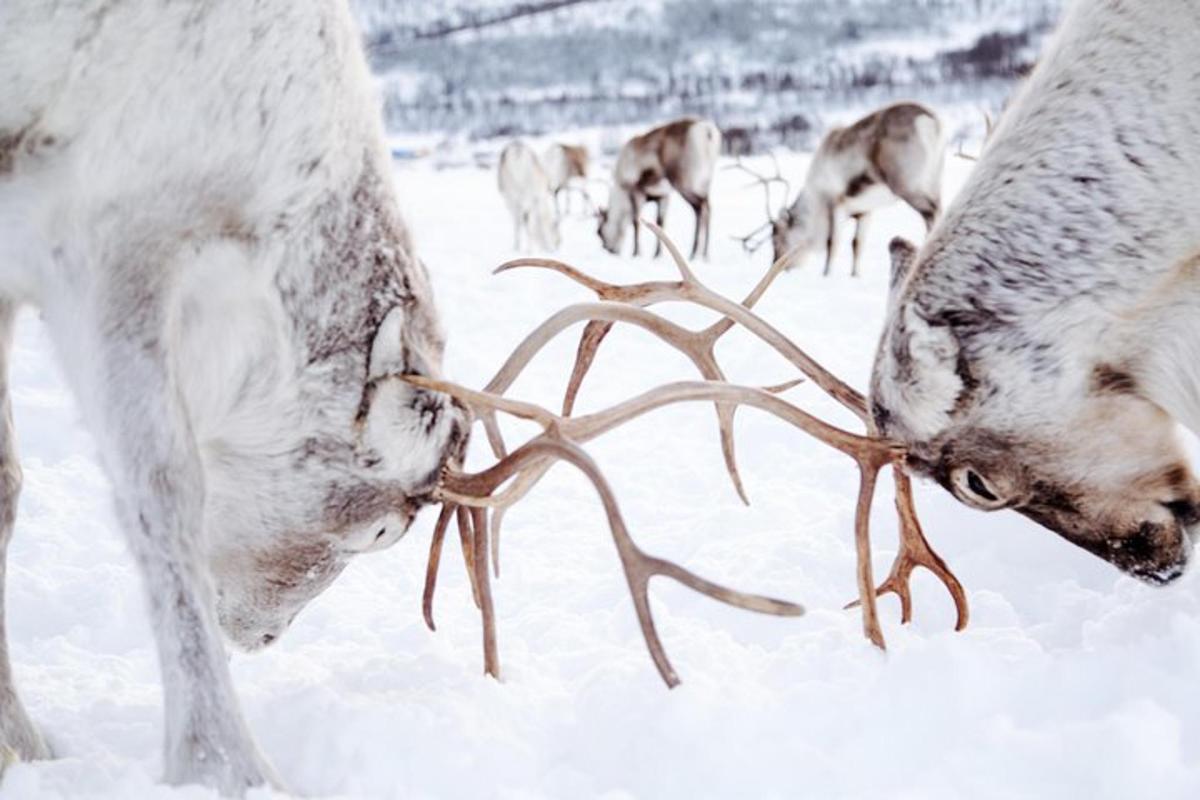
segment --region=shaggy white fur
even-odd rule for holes
[[[101,447],[124,528],[143,573],[158,644],[165,692],[166,776],[173,783],[201,782],[231,794],[274,779],[241,720],[218,629],[244,648],[258,648],[276,639],[305,604],[329,584],[353,554],[395,542],[429,494],[445,459],[461,447],[463,416],[446,402],[391,378],[406,373],[438,374],[443,346],[427,278],[396,209],[376,100],[355,27],[343,2],[324,0],[174,4],[96,1],[56,4],[19,0],[0,5],[0,321],[7,332],[15,306],[27,302],[40,308],[64,367]],[[5,656],[0,661],[0,745],[23,758],[44,757],[47,751],[16,697]],[[20,483],[10,425],[0,438],[0,507],[5,515],[0,544],[7,544]]]
[[[915,259],[894,245],[900,277],[874,371],[873,401],[880,430],[911,445],[914,466],[939,480],[964,501],[981,508],[1012,507],[1132,574],[1156,583],[1177,577],[1189,557],[1188,528],[1200,520],[1199,491],[1175,438],[1176,421],[1200,431],[1200,331],[1195,324],[1200,198],[1200,73],[1195,70],[1194,45],[1200,35],[1200,9],[1185,0],[1100,0],[1074,4],[1036,70],[1000,120],[972,177]]]

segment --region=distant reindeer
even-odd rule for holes
[[[1179,577],[1189,560],[1200,517],[1200,489],[1178,436],[1178,423],[1200,434],[1200,78],[1194,51],[1200,38],[1200,6],[1190,0],[1099,0],[1072,4],[1039,64],[998,121],[967,184],[920,251],[899,239],[893,242],[893,290],[873,374],[871,408],[878,431],[910,448],[909,469],[936,480],[962,502],[980,510],[1013,509],[1133,576],[1158,585]]]
[[[563,192],[567,192],[566,199],[567,211],[570,211],[570,193],[572,182],[586,180],[588,171],[589,159],[588,151],[585,147],[558,143],[552,143],[543,153],[542,164],[555,197],[556,209],[560,207],[559,199]]]
[[[709,193],[721,147],[721,132],[712,121],[684,118],[654,129],[630,140],[622,147],[614,172],[614,180],[608,208],[600,211],[599,235],[604,247],[612,253],[619,253],[627,230],[632,225],[634,233],[634,256],[639,255],[640,213],[646,202],[651,201],[657,205],[657,224],[663,226],[671,188],[675,189],[694,210],[696,221],[692,258],[701,253],[708,255],[711,212]],[[661,254],[662,246],[660,241],[655,252],[656,257]]]
[[[858,276],[861,253],[871,212],[902,200],[920,213],[929,229],[939,212],[945,146],[940,122],[932,111],[915,103],[900,103],[881,108],[848,127],[829,130],[813,156],[804,185],[794,202],[776,218],[742,240],[751,251],[762,245],[761,233],[770,228],[775,260],[792,253],[790,267],[798,265],[806,253],[823,245],[826,251],[824,274],[829,276],[836,252],[838,215],[843,212],[855,220],[852,275]]]
[[[561,243],[555,195],[550,178],[534,151],[520,140],[507,144],[501,154],[498,170],[498,186],[513,219],[514,235],[514,249],[522,250],[522,233],[539,249],[554,251]]]

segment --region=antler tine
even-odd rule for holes
[[[492,271],[494,276],[516,268],[529,267],[548,269],[559,272],[567,276],[597,293],[603,299],[609,299],[605,296],[606,292],[619,289],[620,287],[600,281],[565,263],[554,259],[538,258],[519,258],[505,262]]]
[[[640,283],[626,286],[613,284],[598,280],[567,264],[552,259],[532,258],[519,258],[507,262],[494,270],[493,275],[519,268],[537,268],[550,270],[564,275],[594,292],[600,300],[627,303],[638,307],[642,307],[673,299],[682,285],[679,281],[660,281]]]
[[[496,630],[494,605],[490,585],[488,565],[488,529],[486,508],[472,508],[470,515],[472,526],[472,545],[474,553],[473,570],[473,580],[477,587],[482,623],[485,674],[500,679],[500,668]]]
[[[656,302],[685,299],[688,284],[701,286],[675,247],[673,255],[682,272],[693,275],[687,282],[650,282],[625,286],[619,286],[599,281],[564,263],[546,259],[520,259],[506,263],[497,272],[525,266],[550,269],[566,276],[597,293],[603,300],[620,300],[642,308]],[[601,344],[613,326],[614,322],[592,319],[584,330],[563,402],[563,416],[571,416],[577,394]],[[724,380],[715,356],[715,346],[718,339],[735,324],[731,319],[724,317],[707,329],[694,335],[699,338],[687,353],[704,377],[711,380]],[[722,455],[736,492],[745,505],[750,503],[737,466],[733,430],[735,409],[724,409],[718,405],[717,409]],[[775,262],[742,303],[748,308],[756,304],[794,254],[790,252]],[[507,363],[488,388],[493,391],[505,391],[511,383],[500,381],[500,376],[510,367]],[[527,363],[527,359],[517,367],[512,377]]]
[[[564,396],[562,407],[562,416],[569,416],[573,413],[575,402],[583,380],[594,361],[598,349],[611,330],[614,323],[609,322],[591,321],[586,325],[578,346],[576,357]]]
[[[560,460],[571,464],[584,473],[600,496],[629,586],[641,630],[649,651],[664,681],[671,687],[678,685],[679,679],[669,660],[656,630],[648,598],[648,583],[656,574],[671,578],[693,590],[738,608],[781,616],[798,616],[804,613],[802,606],[771,598],[738,592],[709,581],[669,561],[648,555],[637,547],[630,536],[610,486],[594,460],[576,444],[555,434],[543,434],[520,448],[488,470],[473,475],[449,474],[445,485],[458,496],[483,499],[513,475],[547,460]],[[495,665],[498,673],[494,628],[489,629],[487,621],[490,615],[485,611],[485,647],[492,646],[484,662]],[[485,545],[478,536],[483,517],[476,517],[476,549]],[[478,558],[475,563],[476,572],[485,569]],[[490,599],[490,592],[484,592],[485,606]]]
[[[768,241],[769,237],[762,234],[773,227],[773,221],[769,220],[745,235],[741,236],[731,236],[734,240],[740,242],[743,248],[749,255],[753,255]]]
[[[521,342],[483,390],[495,398],[508,389],[536,354],[559,333],[572,325],[583,321],[624,322],[638,326],[652,333],[690,357],[704,360],[694,343],[696,334],[642,308],[622,303],[602,302],[577,304],[561,309],[541,324]],[[516,407],[528,409],[537,408],[537,414],[544,415],[551,413],[542,409],[518,403]]]
[[[688,357],[705,379],[724,381],[725,377],[716,361],[712,344],[697,333],[683,328],[637,306],[618,303],[600,303],[569,306],[553,315],[521,342],[484,390],[499,395],[506,391],[536,354],[560,332],[576,322],[587,320],[591,323],[606,324],[619,321],[633,324],[650,332]],[[722,449],[726,465],[736,490],[743,502],[749,503],[737,468],[733,445],[732,412],[717,408]],[[568,388],[568,397],[573,397],[579,383],[573,381]],[[525,418],[533,419],[538,413],[550,413],[525,409]],[[578,363],[587,363],[591,358],[585,355]],[[498,438],[498,432],[492,437],[493,426],[489,431],[489,439]]]
[[[432,631],[437,631],[433,616],[433,601],[436,588],[441,555],[445,534],[450,522],[456,511],[456,505],[447,501],[443,505],[433,532],[427,566],[422,605],[423,615],[428,628]]]
[[[740,158],[733,164],[726,167],[727,170],[736,170],[746,173],[754,179],[754,183],[749,185],[760,185],[764,188],[766,213],[769,222],[774,220],[775,215],[771,208],[771,197],[770,186],[775,183],[781,183],[784,188],[784,199],[785,205],[791,192],[790,183],[782,175],[776,154],[770,154],[775,170],[775,174],[771,176],[765,176],[745,165]]]
[[[878,597],[888,594],[895,594],[901,602],[901,622],[907,624],[912,620],[912,603],[910,579],[916,568],[923,567],[930,571],[944,586],[954,602],[956,613],[955,631],[963,631],[969,622],[969,607],[963,587],[940,556],[935,553],[925,537],[915,511],[912,492],[911,478],[898,467],[894,467],[893,471],[896,487],[895,502],[900,521],[900,539],[898,552],[889,575],[875,591],[874,596]],[[862,599],[847,604],[846,609],[862,606]]]
[[[981,151],[986,145],[990,139],[994,128],[994,121],[990,113],[985,110],[981,110],[985,125],[985,131]],[[969,154],[964,151],[964,143],[961,139],[955,156],[968,161],[978,162],[981,156]]]
[[[473,601],[477,609],[482,607],[481,588],[478,582],[475,569],[476,559],[474,537],[472,527],[471,509],[461,504],[456,504],[456,520],[460,538],[460,542],[471,588]]]
[[[863,420],[868,421],[865,397],[824,368],[775,328],[741,304],[733,302],[709,289],[697,280],[686,282],[680,295],[680,299],[686,299],[720,313],[741,325],[774,349],[832,397]],[[682,263],[686,264],[686,260],[678,248],[659,226],[647,220],[644,223],[663,244],[677,264]],[[771,268],[773,272],[779,262]]]
[[[714,381],[684,381],[660,386],[604,410],[583,416],[561,419],[556,427],[562,436],[578,442],[587,442],[631,420],[664,406],[687,402],[707,401],[732,406],[750,406],[771,414],[862,463],[881,468],[903,454],[899,446],[887,440],[854,434],[833,426],[766,390]]]
[[[642,305],[668,301],[689,301],[710,309],[729,319],[730,323],[718,321],[703,334],[715,340],[735,324],[741,325],[778,352],[827,393],[865,422],[867,418],[866,402],[864,396],[828,371],[767,322],[753,313],[744,303],[736,303],[712,291],[694,276],[687,261],[669,236],[653,222],[644,219],[645,224],[664,245],[681,273],[693,275],[688,279],[677,284],[660,283],[619,287],[603,283],[610,297],[612,290],[621,289],[631,296],[638,295]],[[775,262],[747,299],[753,306],[781,272],[793,254],[789,253]],[[576,269],[554,269],[587,287],[598,282]],[[497,382],[499,374],[488,387],[489,391],[504,390],[510,382],[501,388]]]

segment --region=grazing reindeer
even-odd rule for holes
[[[554,194],[556,211],[559,207],[559,196],[572,188],[572,181],[586,180],[589,162],[588,152],[586,147],[553,143],[545,151],[542,157],[542,164]],[[567,193],[567,211],[570,212],[570,194]]]
[[[826,252],[824,275],[829,276],[835,253],[838,213],[846,213],[855,220],[852,275],[858,276],[861,252],[871,212],[901,199],[921,214],[927,226],[932,225],[939,211],[944,152],[941,123],[931,110],[913,103],[900,103],[880,109],[845,128],[836,128],[827,133],[813,157],[804,185],[796,199],[774,222],[769,224],[776,261],[792,252],[791,266],[797,265],[807,251],[824,245]],[[743,239],[749,243],[757,232]]]
[[[235,696],[220,632],[244,649],[262,648],[278,637],[307,602],[328,586],[355,554],[392,545],[431,496],[445,464],[463,449],[465,414],[445,397],[390,378],[399,372],[438,377],[443,344],[427,276],[398,212],[372,81],[346,3],[334,0],[213,0],[204,4],[96,1],[61,5],[51,15],[38,0],[9,0],[0,7],[0,350],[6,360],[17,306],[38,306],[113,483],[118,517],[142,574],[157,644],[165,698],[165,772],[169,783],[204,783],[230,795],[275,780],[246,727]],[[48,749],[23,708],[0,639],[0,750],[25,760],[49,757]],[[0,580],[21,484],[5,376],[0,381]]]
[[[514,233],[514,250],[522,250],[522,231],[536,247],[546,250],[556,250],[560,244],[560,236],[554,189],[548,175],[533,150],[523,142],[515,141],[505,146],[501,154],[498,170],[498,186],[513,219]]]
[[[935,479],[963,502],[981,510],[1011,508],[1123,570],[1151,583],[1165,583],[1180,575],[1189,558],[1191,535],[1200,516],[1200,490],[1176,436],[1176,422],[1200,432],[1200,139],[1200,75],[1195,68],[1194,44],[1200,39],[1200,8],[1188,0],[1099,0],[1072,6],[1036,69],[998,122],[973,175],[919,254],[905,242],[894,240],[891,306],[873,373],[872,412],[878,431],[909,446],[911,469]]]
[[[634,256],[639,254],[641,208],[648,201],[656,202],[657,224],[661,227],[664,223],[670,192],[673,187],[693,209],[696,219],[692,256],[708,255],[711,210],[709,193],[721,147],[721,133],[713,122],[686,117],[632,138],[622,147],[614,172],[614,182],[608,208],[600,212],[599,234],[604,248],[619,254],[627,228],[632,224],[634,235]],[[654,254],[661,255],[662,246],[660,241]]]

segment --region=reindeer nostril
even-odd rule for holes
[[[269,645],[275,641],[276,637],[274,634],[267,633],[262,635],[260,641],[263,646]]]
[[[386,527],[379,529],[376,535],[375,540],[377,542],[382,539],[385,535],[387,531]]]
[[[1160,527],[1151,523],[1143,523],[1135,533],[1123,539],[1112,541],[1110,545],[1114,552],[1119,552],[1122,560],[1132,564],[1140,564],[1156,557],[1159,546],[1156,540],[1161,531]]]

